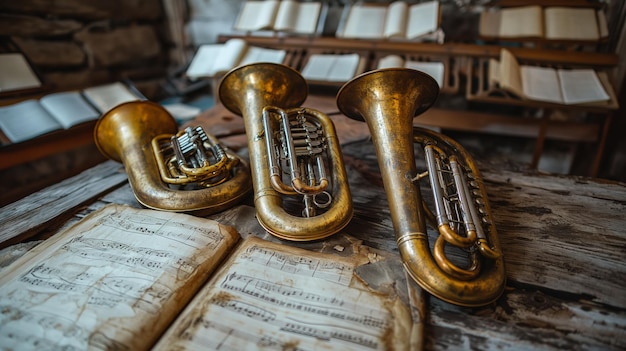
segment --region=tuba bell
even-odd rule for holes
[[[442,300],[462,306],[482,306],[494,301],[503,293],[505,278],[504,265],[496,230],[491,217],[491,212],[480,174],[473,159],[465,149],[452,139],[436,132],[412,126],[413,118],[430,108],[440,92],[437,82],[427,74],[416,70],[400,68],[390,68],[367,72],[356,77],[342,86],[337,95],[337,104],[340,111],[350,118],[367,122],[370,130],[390,208],[390,213],[401,258],[408,274],[424,289]],[[420,184],[427,179],[431,186],[435,211],[430,210],[421,194]],[[418,173],[415,158],[415,144],[424,149],[426,171]],[[426,226],[428,221],[439,233],[431,252]],[[454,259],[450,259],[447,254],[455,254]]]
[[[199,126],[179,131],[175,120],[161,105],[148,101],[132,101],[118,105],[107,112],[98,120],[94,130],[95,143],[101,153],[110,159],[123,163],[128,176],[130,185],[137,200],[146,207],[159,210],[191,213],[206,215],[226,209],[241,201],[252,188],[248,164],[244,159],[221,145],[215,137],[207,133]]]
[[[334,126],[329,117],[318,111],[300,106],[307,97],[308,87],[304,78],[296,71],[287,66],[269,63],[254,63],[233,69],[222,78],[218,92],[220,100],[228,110],[243,117],[247,137],[257,219],[263,228],[273,235],[286,240],[301,241],[322,239],[337,232],[346,226],[352,218],[352,201],[343,160]]]

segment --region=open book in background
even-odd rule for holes
[[[243,3],[238,16],[232,29],[240,31],[262,31],[266,30],[302,34],[314,34],[317,30],[318,24],[322,10],[322,3],[319,1],[309,1],[305,2],[289,0],[250,0]]]
[[[37,88],[41,87],[43,84],[22,53],[0,53],[0,94],[16,91]]]
[[[351,54],[312,54],[308,59],[303,68],[301,73],[304,78],[310,81],[325,82],[346,82],[363,71],[364,59],[358,54],[355,53]]]
[[[591,8],[559,7],[544,7],[537,5],[524,6],[482,11],[479,22],[479,34],[484,37],[515,38],[542,38],[552,40],[573,40],[596,41],[608,36],[608,29],[605,16],[603,11]]]
[[[359,280],[354,273],[358,265],[368,261],[366,253],[348,257],[313,252],[252,237],[242,240],[234,228],[222,225],[215,221],[185,214],[134,208],[121,205],[107,205],[64,231],[48,239],[15,261],[0,273],[0,302],[5,318],[0,319],[0,344],[10,349],[35,349],[44,344],[57,349],[147,350],[155,346],[161,350],[201,349],[208,350],[226,349],[231,350],[266,349],[287,349],[295,345],[304,350],[379,350],[389,347],[395,350],[406,350],[412,322],[406,305],[394,294],[373,291]]]
[[[573,104],[600,103],[609,101],[610,97],[594,69],[556,69],[548,67],[521,65],[510,51],[502,49],[499,61],[494,59],[489,61],[489,79],[490,85],[497,85],[502,89],[522,98],[527,99],[562,104]]]
[[[388,55],[378,60],[377,69],[403,67],[413,69],[424,72],[434,78],[437,82],[440,88],[443,86],[445,67],[442,62],[405,60],[405,59],[398,55]]]
[[[357,4],[350,6],[343,24],[336,34],[336,37],[364,39],[376,39],[391,38],[412,40],[437,31],[440,24],[440,8],[438,0],[414,4],[403,1],[395,1],[389,4],[373,4],[369,3]]]
[[[271,49],[251,46],[244,40],[238,38],[228,39],[225,43],[211,44],[205,44],[200,46],[190,63],[185,74],[189,79],[193,80],[205,78],[210,78],[228,71],[239,66],[251,63],[260,62],[283,63],[286,55],[286,50]]]
[[[81,91],[71,91],[48,94],[38,99],[32,99],[9,105],[0,108],[0,128],[6,137],[13,143],[21,142],[56,130],[67,129],[79,124],[96,120],[105,112],[123,102],[138,100],[143,98],[126,85],[120,82],[86,88]]]

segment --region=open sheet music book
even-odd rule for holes
[[[544,7],[537,5],[531,5],[482,11],[479,22],[479,35],[486,37],[513,38],[543,38],[553,40],[578,40],[595,41],[608,36],[608,29],[604,12],[590,8],[564,7]]]
[[[377,69],[400,67],[413,69],[424,72],[434,78],[437,82],[440,88],[443,86],[445,67],[442,62],[428,61],[422,61],[406,60],[400,56],[391,54],[381,58],[378,62]]]
[[[226,72],[236,67],[251,63],[260,62],[283,63],[285,58],[286,50],[271,49],[251,46],[244,40],[238,38],[228,39],[225,43],[211,44],[205,44],[200,46],[188,67],[185,74],[189,79],[194,80],[204,78],[209,78]]]
[[[0,323],[0,344],[8,348],[46,346],[57,349],[91,349],[144,350],[154,347],[158,350],[245,350],[249,349],[348,350],[406,350],[411,322],[409,310],[397,297],[370,290],[352,274],[362,259],[317,253],[252,237],[242,240],[234,229],[214,221],[184,214],[114,205],[108,205],[86,217],[72,227],[46,240],[0,272],[0,304],[4,313]]]
[[[5,106],[0,107],[0,128],[9,140],[14,143],[21,142],[56,130],[67,129],[82,123],[96,120],[105,112],[121,103],[144,98],[121,82],[107,84],[87,88],[80,91],[71,91],[48,94],[38,99],[32,99]]]
[[[336,32],[336,37],[366,39],[399,38],[404,39],[415,39],[438,30],[440,22],[440,8],[438,0],[414,4],[410,4],[404,1],[395,1],[389,4],[371,4],[365,3],[352,5],[349,9],[344,25]]]
[[[489,79],[490,85],[497,85],[502,89],[516,95],[521,98],[555,103],[564,104],[577,104],[606,102],[611,99],[594,69],[556,69],[548,67],[521,65],[509,50],[502,49],[499,61],[494,59],[489,61]]]
[[[290,0],[249,0],[244,2],[242,6],[233,28],[240,31],[257,31],[268,30],[300,34],[314,34],[317,29],[318,23],[322,9],[322,3],[319,1],[306,1],[306,2]]]

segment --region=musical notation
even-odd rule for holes
[[[25,255],[19,268],[0,277],[0,344],[8,347],[32,345],[34,349],[40,349],[43,344],[55,349],[80,350],[95,348],[123,350],[147,348],[138,346],[143,342],[150,346],[160,335],[154,335],[151,342],[144,334],[147,326],[168,318],[174,318],[181,303],[178,290],[196,290],[220,259],[229,249],[225,244],[233,245],[235,238],[226,239],[217,223],[178,214],[127,208],[123,206],[111,206],[89,216],[67,231],[40,245],[46,246],[39,254]],[[116,338],[121,331],[129,336],[120,341]]]
[[[212,284],[196,296],[199,308],[188,310],[171,330],[180,339],[178,343],[163,344],[161,349],[174,348],[184,345],[188,348],[208,347],[217,350],[257,349],[263,347],[270,349],[284,349],[292,346],[299,350],[384,350],[386,345],[384,340],[392,327],[394,317],[386,305],[387,301],[379,295],[350,284],[354,267],[354,263],[331,256],[302,254],[292,248],[280,250],[280,245],[265,242],[257,244],[249,238],[225,269],[219,272]]]

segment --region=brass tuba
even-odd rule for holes
[[[443,134],[412,126],[413,118],[430,108],[438,96],[439,88],[435,80],[424,72],[401,68],[391,68],[367,72],[346,83],[337,94],[337,104],[341,112],[350,118],[367,122],[370,130],[389,203],[391,216],[402,261],[409,275],[428,292],[445,301],[464,306],[481,306],[492,302],[500,296],[504,288],[505,277],[504,266],[496,230],[491,217],[491,212],[480,174],[471,156],[456,142]],[[435,212],[431,211],[422,197],[419,182],[423,178],[428,178],[432,189]],[[418,174],[415,158],[414,144],[418,144],[423,148],[426,161],[427,171]],[[426,227],[427,220],[440,232],[431,254]],[[445,253],[459,253],[452,261]]]
[[[179,131],[174,119],[164,107],[149,101],[133,101],[120,104],[108,111],[98,120],[94,130],[95,143],[102,154],[109,158],[124,164],[131,187],[137,200],[146,207],[160,210],[201,214],[211,214],[228,208],[242,200],[252,187],[248,165],[245,160],[221,145],[215,137],[205,132],[200,126]]]
[[[219,86],[219,97],[224,106],[233,113],[243,116],[249,149],[250,164],[255,195],[254,200],[258,221],[268,232],[280,238],[295,241],[317,240],[332,235],[346,226],[352,218],[352,201],[343,160],[334,126],[329,117],[316,110],[300,107],[308,95],[308,85],[299,73],[287,66],[269,63],[254,63],[231,70],[223,78]],[[295,207],[301,209],[300,213],[293,211]],[[297,205],[298,200],[302,200],[302,206]]]

